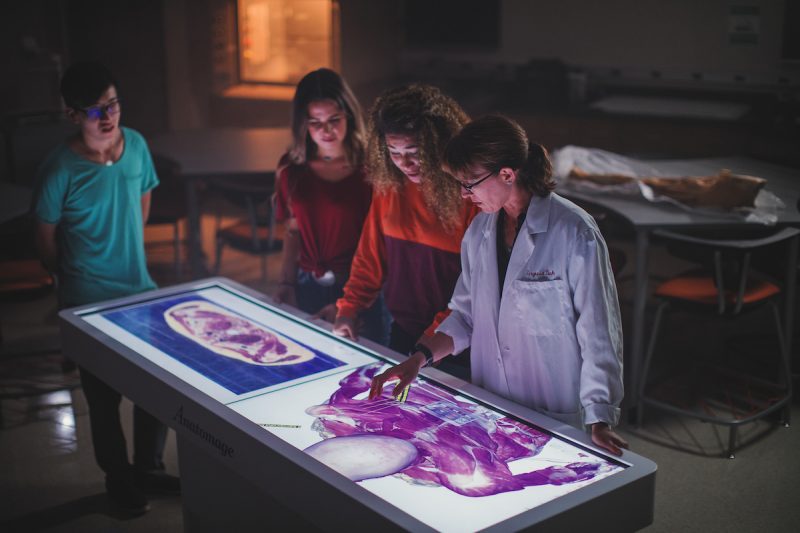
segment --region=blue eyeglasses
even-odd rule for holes
[[[96,121],[101,119],[105,115],[110,116],[115,115],[120,112],[120,100],[117,98],[103,105],[97,105],[85,108],[78,108],[78,110],[84,113],[89,121]]]
[[[459,180],[457,180],[463,189],[472,195],[473,189],[489,178],[498,173],[492,170],[491,172],[474,182],[468,185]]]

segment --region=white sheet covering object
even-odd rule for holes
[[[751,106],[731,102],[704,100],[692,100],[681,98],[644,97],[616,95],[602,98],[592,103],[589,107],[609,113],[650,116],[682,117],[732,121],[739,120],[749,112]]]
[[[784,203],[774,194],[765,188],[760,190],[754,202],[754,207],[743,207],[732,210],[690,207],[671,198],[657,194],[649,187],[639,181],[620,185],[601,185],[590,183],[580,183],[566,179],[570,171],[575,165],[590,174],[620,174],[636,178],[651,177],[668,177],[703,176],[717,174],[721,169],[715,160],[693,159],[642,160],[599,149],[568,145],[553,152],[552,156],[554,176],[560,187],[590,194],[609,194],[639,196],[644,200],[652,202],[666,202],[686,210],[723,218],[741,218],[748,222],[774,225],[778,218],[777,212],[785,207]]]

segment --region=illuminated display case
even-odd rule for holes
[[[617,459],[594,448],[583,433],[431,368],[426,370],[399,400],[391,395],[389,386],[378,400],[367,400],[371,377],[402,357],[372,343],[357,344],[332,335],[324,325],[289,307],[271,305],[266,297],[224,278],[212,278],[100,304],[61,312],[64,352],[177,431],[186,530],[213,531],[220,527],[259,530],[266,520],[287,526],[305,523],[324,530],[366,529],[462,531],[578,528],[612,522],[616,531],[638,529],[652,522],[655,464],[629,451]]]
[[[309,71],[322,67],[337,68],[338,62],[338,2],[331,0],[238,0],[237,13],[240,76],[241,82],[249,82],[294,85]]]

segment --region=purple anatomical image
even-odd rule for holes
[[[104,318],[166,355],[174,359],[217,384],[238,395],[318,374],[346,364],[342,361],[308,346],[303,342],[254,319],[214,301],[193,294],[152,300],[127,307],[113,309],[101,314]]]
[[[302,363],[314,359],[314,352],[264,327],[242,317],[236,315],[213,303],[197,299],[179,303],[166,310],[164,314],[165,320],[174,331],[218,354],[252,364],[267,365],[281,365]]]
[[[550,435],[473,403],[460,400],[444,389],[418,379],[412,386],[405,402],[399,402],[391,396],[391,386],[376,400],[359,399],[369,390],[372,378],[381,370],[382,362],[357,368],[341,380],[338,388],[325,404],[310,407],[305,411],[316,418],[313,427],[325,440],[305,449],[311,455],[354,481],[393,475],[414,484],[445,487],[458,494],[471,497],[480,497],[545,485],[563,485],[591,479],[617,469],[616,465],[579,453],[582,460],[515,474],[509,468],[510,462],[537,456],[551,439]]]
[[[371,478],[380,477],[400,471],[413,464],[419,455],[417,448],[411,443],[403,439],[377,434],[360,434],[326,439],[306,449],[307,453],[341,473],[353,481],[360,481]]]

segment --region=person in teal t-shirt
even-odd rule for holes
[[[46,232],[54,231],[53,236],[58,244],[57,272],[59,276],[61,300],[65,306],[75,306],[124,296],[156,288],[147,270],[143,239],[143,228],[150,201],[150,192],[158,183],[147,145],[139,132],[120,126],[118,133],[119,153],[108,153],[106,163],[88,159],[76,150],[72,141],[62,144],[49,155],[40,171],[42,183],[35,210],[36,216]]]
[[[129,295],[157,288],[147,270],[143,233],[150,206],[151,190],[159,184],[146,142],[139,133],[119,125],[121,105],[116,83],[107,69],[98,63],[83,62],[73,65],[65,72],[60,88],[70,118],[80,130],[51,153],[40,168],[34,211],[37,221],[36,241],[43,264],[58,275],[61,305],[74,306]],[[120,394],[84,368],[80,368],[82,386],[88,402],[93,445],[97,462],[106,475],[106,490],[113,504],[132,514],[145,513],[149,507],[145,492],[160,490],[180,492],[180,480],[165,473],[162,459],[167,427],[137,406],[134,411],[134,465],[130,466],[119,414]]]

